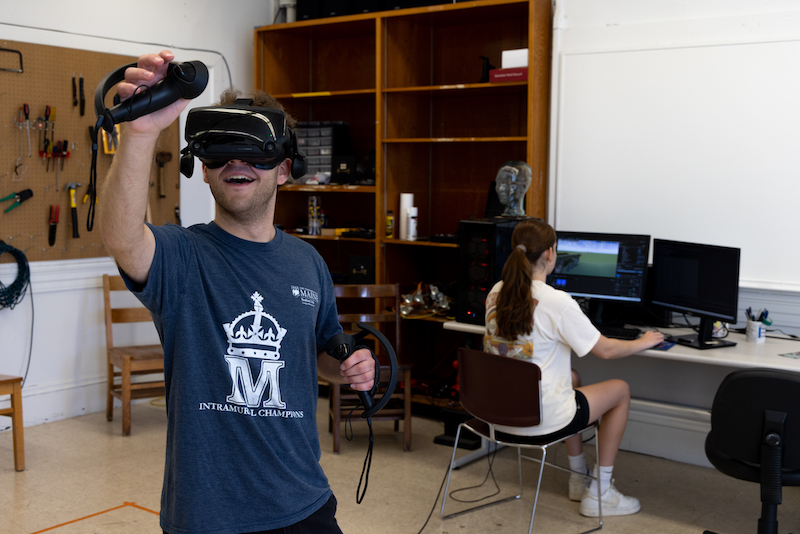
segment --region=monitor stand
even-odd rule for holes
[[[722,339],[712,337],[714,319],[701,317],[699,327],[699,333],[681,336],[672,336],[670,340],[679,344],[702,350],[716,348],[735,346],[736,342],[729,341]]]

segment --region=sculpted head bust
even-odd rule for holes
[[[518,161],[508,161],[500,169],[495,180],[496,184],[496,190],[499,200],[505,207],[502,216],[521,216],[525,215],[523,207],[525,195],[531,183],[532,172],[530,167],[526,163]]]

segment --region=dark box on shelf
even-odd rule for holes
[[[432,5],[446,3],[451,3],[438,0],[385,0],[385,10],[391,10],[402,9]]]
[[[325,17],[341,16],[350,14],[350,8],[351,0],[322,0],[321,4],[322,16]]]
[[[322,5],[320,0],[296,0],[296,17],[298,21],[321,18],[322,14]]]
[[[351,156],[333,156],[332,160],[331,181],[332,184],[338,184],[342,185],[353,184],[357,182],[356,163],[355,157]]]
[[[350,0],[350,10],[351,14],[357,14],[381,11],[385,9],[385,4],[384,0]]]

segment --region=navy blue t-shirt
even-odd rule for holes
[[[279,230],[269,244],[238,239],[212,223],[187,229],[172,225],[151,228],[156,238],[155,256],[146,285],[141,289],[127,283],[152,314],[164,348],[168,424],[166,462],[161,507],[161,527],[172,534],[189,533],[233,534],[280,528],[298,522],[318,510],[332,494],[320,464],[320,448],[316,422],[317,380],[316,357],[330,337],[340,332],[331,277],[325,263],[312,246]]]

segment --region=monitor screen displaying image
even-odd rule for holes
[[[573,296],[618,301],[639,302],[643,300],[649,252],[650,236],[645,235],[596,233],[586,232],[565,232],[557,232],[557,256],[555,269],[547,278],[547,284],[569,293]]]

